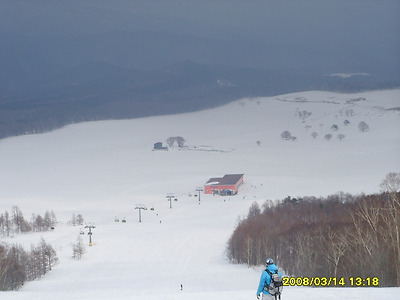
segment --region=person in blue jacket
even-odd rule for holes
[[[269,285],[271,282],[271,277],[266,270],[264,270],[261,276],[259,284],[257,291],[257,299],[260,299],[260,295],[262,292],[262,300],[276,299],[275,298],[275,297],[268,292],[264,287]],[[266,266],[268,270],[272,273],[275,273],[278,269],[276,265],[275,266],[274,261],[271,257],[266,260]],[[281,277],[282,275],[278,270],[278,273]]]

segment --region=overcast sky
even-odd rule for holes
[[[87,51],[92,51],[94,60],[103,59],[109,63],[115,64],[132,68],[151,68],[158,67],[186,59],[213,64],[218,63],[253,67],[294,68],[324,72],[358,72],[375,73],[389,78],[400,77],[400,0],[249,0],[245,1],[239,0],[174,0],[129,1],[119,0],[110,1],[66,0],[0,0],[0,37],[10,43],[10,33],[19,39],[12,51],[22,46],[24,37],[57,37],[71,44],[70,37],[97,34],[115,34],[115,40],[119,37],[118,32],[152,32],[147,35],[154,38],[154,32],[165,34],[165,43],[174,48],[171,52],[177,53],[181,50],[181,56],[166,54],[164,60],[160,58],[162,49],[157,49],[151,59],[151,51],[166,44],[159,43],[160,36],[151,40],[145,46],[144,39],[126,42],[127,51],[136,52],[139,58],[146,51],[146,59],[136,59],[121,54],[121,43],[117,43],[116,55],[113,59],[111,51],[96,56],[102,49],[85,49],[85,59],[88,59]],[[77,55],[74,60],[57,50],[55,57],[68,63],[81,63],[82,54]],[[41,50],[37,44],[33,46],[40,55],[51,55],[53,50],[44,39]],[[195,53],[189,46],[190,42],[197,48],[196,42],[204,46],[204,57],[199,53]],[[86,43],[75,40],[75,50]],[[226,57],[220,54],[221,50],[227,53]],[[120,37],[120,41],[127,37]]]

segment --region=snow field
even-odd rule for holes
[[[342,94],[322,92],[305,92],[266,98],[243,99],[221,107],[194,113],[129,120],[92,122],[72,125],[49,133],[4,139],[0,141],[0,189],[1,209],[10,211],[17,204],[28,221],[32,213],[41,214],[52,209],[60,222],[54,231],[16,236],[1,241],[21,244],[28,248],[42,237],[56,249],[60,263],[41,280],[26,283],[19,292],[2,292],[1,299],[54,299],[55,293],[58,299],[250,299],[254,297],[262,269],[229,264],[223,251],[239,217],[245,216],[252,202],[263,203],[266,199],[277,200],[288,196],[325,196],[340,191],[355,193],[376,193],[387,172],[400,172],[400,111],[386,109],[400,106],[400,89],[352,94]],[[399,299],[399,288],[320,288],[286,287],[282,299]],[[244,173],[244,184],[237,196],[224,197],[201,194],[200,205],[195,190],[211,178],[229,173]],[[79,235],[81,226],[67,226],[73,214],[82,214],[86,222],[94,222],[93,245],[79,262],[72,259],[72,245],[79,236],[88,244],[88,235]],[[151,150],[154,143],[178,135],[184,137],[188,148],[157,152]],[[294,141],[283,141],[279,134],[287,129],[298,138]],[[144,204],[149,209],[142,212],[142,223],[138,222],[137,204]],[[371,126],[368,132],[362,133],[356,128],[361,120]],[[173,192],[179,201],[173,201],[171,210],[165,196]],[[304,119],[298,117],[298,111],[308,111],[312,114]],[[114,222],[114,217],[126,218],[126,223]],[[335,137],[340,132],[346,135],[341,142]],[[323,136],[332,132],[333,138],[328,142]],[[331,131],[332,123],[339,126],[339,132]],[[351,117],[344,116],[348,109],[354,110]],[[342,125],[345,118],[352,123],[348,126]],[[310,135],[314,130],[319,134],[315,139]]]

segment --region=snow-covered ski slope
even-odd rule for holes
[[[3,238],[2,242],[22,244],[29,250],[31,244],[37,244],[42,237],[56,249],[60,262],[49,274],[39,280],[27,283],[17,292],[1,292],[1,299],[194,299],[254,299],[261,269],[229,264],[224,253],[227,240],[232,232],[239,217],[245,216],[251,203],[306,195],[324,196],[340,191],[355,193],[376,193],[387,172],[400,172],[400,89],[347,94],[324,92],[305,92],[266,98],[243,99],[221,107],[193,113],[130,120],[90,122],[68,126],[50,133],[17,137],[0,140],[0,209],[9,211],[17,204],[29,221],[31,213],[42,214],[47,210],[53,210],[60,222],[54,231]],[[282,299],[400,299],[400,288],[320,288],[286,287]],[[195,191],[211,177],[218,177],[229,173],[244,173],[244,184],[236,196],[221,197],[201,194],[200,204]],[[82,214],[86,222],[94,222],[93,245],[80,261],[73,260],[71,244],[76,242],[81,226],[67,226],[73,214]],[[182,136],[186,141],[186,148],[166,151],[152,151],[153,144],[173,136]],[[285,129],[297,138],[293,141],[283,140],[280,135]],[[145,205],[149,210],[142,210],[142,223],[138,221],[137,204]],[[369,125],[369,131],[361,133],[357,126],[361,120]],[[169,209],[167,193],[173,193],[177,198]],[[114,222],[115,217],[126,219],[126,223]],[[328,141],[323,137],[330,132],[334,136]],[[334,123],[340,128],[336,131],[330,129]],[[84,242],[88,244],[88,235],[83,235]],[[313,131],[319,134],[315,139],[311,135]],[[351,123],[346,127],[343,123],[346,119]],[[346,135],[340,142],[338,134]]]

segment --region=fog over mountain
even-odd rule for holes
[[[117,119],[191,111],[219,105],[242,97],[275,95],[290,92],[315,89],[352,92],[361,90],[390,88],[400,86],[400,1],[356,0],[322,1],[318,0],[246,1],[233,0],[205,1],[148,1],[28,0],[12,1],[0,0],[0,137],[25,133],[46,131],[73,122],[113,118]]]

